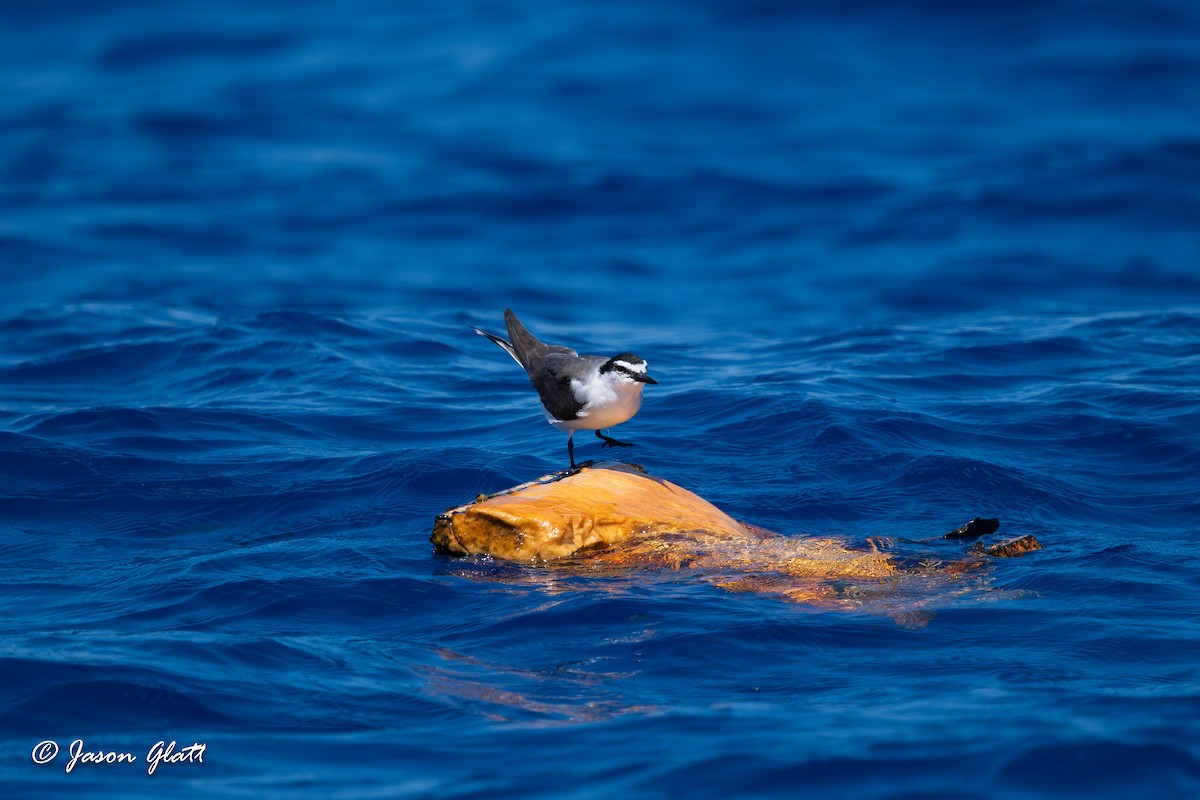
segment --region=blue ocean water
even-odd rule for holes
[[[5,797],[498,797],[1177,798],[1200,795],[1200,13],[1184,0],[1072,2],[528,2],[97,2],[4,3],[0,17],[0,775]],[[566,450],[516,366],[467,326],[500,330],[509,305],[542,337],[591,353],[638,352],[660,382],[619,436],[637,445],[615,454],[708,498],[735,517],[793,537],[890,538],[904,558],[955,561],[967,545],[935,538],[975,516],[1000,518],[1002,535],[1036,535],[1045,550],[993,563],[971,591],[926,595],[915,618],[871,602],[830,607],[723,589],[698,571],[573,572],[435,555],[427,539],[439,511],[565,466]],[[204,745],[202,761],[146,766],[157,741]],[[72,741],[88,752],[133,753],[136,763],[69,763]],[[580,436],[581,459],[609,454]]]

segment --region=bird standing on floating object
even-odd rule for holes
[[[587,355],[581,356],[575,351],[563,346],[545,344],[532,335],[521,323],[510,309],[505,309],[505,319],[509,340],[475,328],[476,333],[486,337],[509,353],[526,371],[541,400],[547,420],[556,428],[568,432],[568,453],[572,470],[577,468],[573,456],[573,433],[578,430],[594,430],[605,446],[631,446],[605,435],[602,430],[621,424],[635,415],[641,407],[644,384],[658,384],[647,372],[647,362],[634,354],[624,353],[609,358]]]

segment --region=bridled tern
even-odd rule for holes
[[[504,314],[509,340],[475,328],[476,333],[489,339],[507,352],[527,373],[541,400],[548,422],[556,428],[568,432],[568,453],[572,470],[576,468],[573,453],[573,433],[578,430],[594,430],[605,446],[631,446],[605,435],[602,431],[625,422],[635,415],[641,407],[643,387],[647,384],[658,384],[647,372],[647,361],[635,355],[625,352],[609,358],[590,355],[581,356],[575,351],[563,346],[545,344],[530,333],[509,308]]]

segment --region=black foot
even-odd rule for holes
[[[592,466],[595,462],[590,460],[577,464],[574,459],[573,449],[573,433],[568,439],[568,451],[570,466],[567,472],[569,474],[574,474],[578,472],[583,468]]]
[[[623,442],[603,434],[600,430],[596,430],[596,436],[603,441],[602,447],[624,447],[633,446],[633,443]]]

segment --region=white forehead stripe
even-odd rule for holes
[[[632,364],[623,360],[618,360],[613,363],[617,366],[622,367],[636,373],[643,374],[647,374],[647,365],[644,361],[636,364]]]

